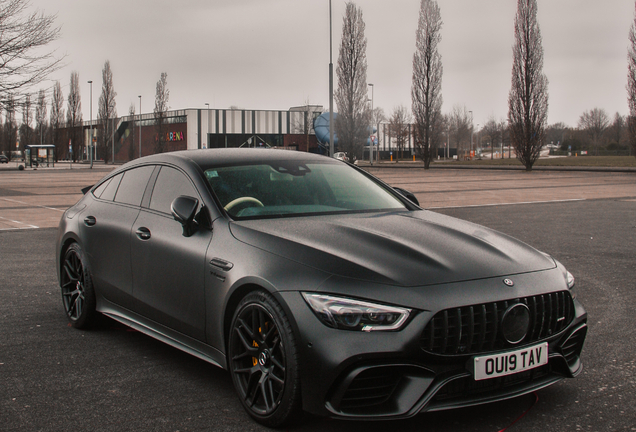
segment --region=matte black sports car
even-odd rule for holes
[[[512,238],[490,229],[421,209],[411,193],[391,187],[352,165],[322,156],[279,150],[222,149],[170,153],[142,158],[122,166],[95,185],[61,217],[57,247],[57,269],[66,314],[75,328],[90,326],[100,313],[228,370],[246,412],[263,425],[278,426],[297,420],[303,411],[341,418],[368,419],[404,418],[423,412],[466,406],[510,398],[540,389],[581,371],[580,355],[586,334],[586,313],[571,291],[575,280],[558,261]]]

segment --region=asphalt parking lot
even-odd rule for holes
[[[69,328],[63,312],[54,267],[55,228],[63,210],[80,196],[79,188],[93,183],[108,171],[108,167],[95,170],[0,171],[0,431],[55,431],[80,430],[113,431],[266,430],[249,420],[235,394],[229,377],[224,371],[108,320],[92,331],[80,331]],[[557,257],[577,278],[575,291],[589,313],[589,331],[583,354],[584,370],[576,379],[564,381],[533,394],[503,402],[447,412],[423,414],[404,421],[369,423],[310,418],[295,431],[382,431],[389,429],[409,431],[636,431],[636,317],[633,306],[636,301],[636,175],[620,173],[536,173],[460,170],[383,170],[374,172],[387,182],[414,191],[422,204],[435,211],[479,223],[511,235]]]

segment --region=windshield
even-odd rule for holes
[[[232,217],[237,219],[292,216],[314,214],[362,212],[385,210],[405,209],[404,204],[382,187],[354,169],[344,164],[322,163],[304,163],[296,161],[282,161],[274,163],[269,162],[261,164],[212,168],[205,171],[205,175],[221,204]]]

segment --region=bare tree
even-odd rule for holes
[[[442,102],[441,88],[443,68],[438,47],[441,40],[441,32],[442,22],[439,6],[435,0],[421,0],[418,27],[416,34],[416,51],[413,58],[412,97],[412,109],[415,121],[417,154],[424,163],[425,169],[428,169],[442,138],[442,116],[441,112]]]
[[[6,156],[10,158],[10,156],[7,151],[8,147],[8,145],[5,140],[4,127],[4,125],[2,121],[2,113],[0,109],[0,154],[3,154],[8,155]]]
[[[64,98],[61,87],[60,82],[56,81],[53,90],[51,105],[50,125],[51,129],[51,138],[56,150],[55,152],[56,158],[58,158],[67,153],[67,148],[64,144],[62,137],[61,131],[64,121],[64,110],[63,106],[64,102]],[[68,155],[68,159],[70,159],[72,155]]]
[[[47,116],[47,108],[46,93],[44,89],[40,89],[38,93],[38,97],[36,107],[36,113],[37,129],[40,143],[43,143],[45,139],[45,132],[47,128],[46,118]]]
[[[472,120],[469,112],[465,106],[455,105],[452,110],[447,116],[446,122],[450,137],[449,142],[449,146],[454,142],[459,157],[462,152],[465,153],[469,147],[472,130]]]
[[[621,144],[623,140],[625,129],[625,117],[620,114],[621,113],[616,112],[612,123],[609,129],[609,137],[612,142],[615,143],[617,150],[621,149]]]
[[[352,2],[348,2],[343,20],[343,30],[337,67],[338,85],[335,94],[335,98],[338,109],[338,116],[335,121],[335,130],[338,137],[338,150],[347,152],[350,158],[361,157],[364,144],[368,136],[369,119],[368,115],[367,64],[366,53],[367,41],[364,33],[365,25],[362,15],[362,10]]]
[[[311,105],[309,99],[306,99],[304,104],[305,105],[293,108],[294,112],[302,113],[302,116],[294,116],[291,125],[292,134],[300,134],[304,135],[305,145],[306,151],[309,151],[309,146],[310,136],[314,126],[314,122],[322,113],[318,108],[319,106],[315,105]]]
[[[374,127],[378,128],[380,123],[386,121],[386,116],[382,107],[376,107],[373,109],[372,116],[372,123]]]
[[[131,103],[129,107],[129,115],[131,120],[128,125],[130,125],[128,129],[130,138],[130,145],[128,148],[128,159],[129,161],[134,158],[135,136],[135,127],[134,123],[136,108],[134,103]]]
[[[59,35],[59,28],[54,26],[55,16],[36,11],[28,13],[29,0],[0,0],[0,93],[5,101],[7,94],[22,88],[28,88],[44,80],[48,74],[59,67],[61,59],[55,58],[52,52],[46,52],[44,48],[48,43],[57,39]]]
[[[67,126],[71,143],[70,147],[73,161],[77,161],[81,158],[83,149],[82,124],[81,97],[79,83],[79,73],[75,71],[71,73],[67,110]]]
[[[10,92],[4,102],[5,116],[5,121],[3,129],[4,135],[4,150],[8,158],[11,158],[11,152],[16,149],[17,137],[17,129],[15,117],[15,110],[16,106],[14,97]]]
[[[30,94],[26,94],[23,101],[22,106],[22,124],[20,128],[20,146],[22,151],[24,151],[26,145],[34,144],[33,139],[33,130],[32,126],[33,116],[33,106]]]
[[[515,22],[515,43],[513,47],[513,61],[511,89],[509,95],[509,124],[512,144],[515,148],[516,156],[525,166],[527,171],[531,171],[533,165],[539,157],[541,148],[545,140],[545,128],[547,120],[548,104],[548,79],[543,73],[543,55],[542,40],[537,19],[537,0],[518,0]]]
[[[580,117],[578,125],[579,129],[584,130],[597,156],[598,152],[605,140],[605,134],[610,124],[609,118],[604,109],[595,108],[589,111],[585,111]]]
[[[166,114],[169,108],[168,101],[169,103],[169,91],[167,87],[167,73],[163,72],[162,71],[160,79],[157,83],[156,88],[155,106],[154,109],[155,124],[156,136],[157,134],[155,149],[155,153],[161,153],[165,151],[166,141]]]
[[[396,162],[399,162],[399,159],[403,157],[403,152],[410,135],[410,126],[412,119],[408,109],[402,105],[401,105],[394,108],[392,116],[389,120],[390,134],[392,139],[394,139],[399,152],[399,157],[396,157]]]
[[[499,127],[499,123],[493,114],[488,120],[482,129],[482,142],[485,141],[489,143],[491,152],[491,159],[495,158],[494,157],[494,149],[501,141],[501,131]]]
[[[628,79],[627,88],[629,112],[627,123],[628,134],[630,146],[633,151],[634,156],[636,157],[636,12],[631,25],[629,35],[628,62]]]
[[[546,143],[550,143],[554,145],[560,144],[565,140],[566,134],[571,130],[565,123],[559,122],[554,124],[550,125],[546,128]]]
[[[117,116],[115,98],[117,94],[114,90],[112,72],[109,60],[106,60],[102,72],[102,91],[98,103],[98,118],[101,129],[101,133],[98,140],[98,147],[101,149],[100,154],[104,155],[104,161],[108,163],[111,152],[108,151],[108,143],[112,135],[113,131],[112,119]]]

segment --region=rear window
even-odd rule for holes
[[[119,174],[106,181],[96,188],[93,192],[95,196],[103,200],[109,201],[113,201],[114,198],[121,180],[124,174]]]

